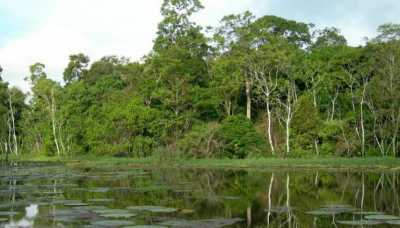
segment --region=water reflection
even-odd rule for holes
[[[0,227],[41,227],[45,226],[56,227],[60,226],[79,227],[86,225],[94,225],[95,221],[123,224],[133,223],[147,225],[161,225],[172,227],[302,227],[348,227],[347,225],[390,227],[400,221],[399,186],[399,172],[375,172],[291,170],[257,171],[190,170],[162,169],[136,169],[120,167],[116,170],[99,169],[91,170],[72,169],[56,164],[35,164],[20,164],[10,167],[2,167],[0,174],[0,223]],[[142,208],[142,211],[132,211],[131,208]]]
[[[34,227],[34,221],[36,217],[37,217],[39,212],[38,207],[38,205],[31,205],[25,208],[26,212],[24,217],[21,219],[17,221],[13,221],[13,218],[10,219],[10,222],[4,225],[5,228],[29,228]]]

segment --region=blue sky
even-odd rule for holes
[[[93,61],[105,55],[123,55],[135,60],[148,53],[152,46],[152,41],[155,36],[157,25],[161,18],[159,11],[162,0],[34,0],[0,0],[0,64],[4,69],[4,79],[26,91],[30,88],[23,79],[28,73],[28,66],[39,61],[46,64],[49,76],[56,80],[61,80],[63,70],[67,63],[69,54],[81,52],[88,54]],[[201,25],[217,25],[222,16],[233,13],[240,13],[246,10],[250,10],[258,16],[270,14],[309,23],[315,23],[318,27],[333,26],[338,27],[346,37],[351,45],[358,45],[363,43],[363,37],[375,37],[375,31],[378,25],[388,22],[400,23],[400,0],[229,0],[202,0],[206,8],[193,18]]]

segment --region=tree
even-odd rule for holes
[[[72,55],[69,58],[70,62],[69,62],[67,67],[64,71],[63,76],[64,76],[64,80],[67,84],[70,83],[75,80],[79,80],[83,77],[86,72],[87,74],[87,68],[90,61],[88,56],[85,55],[81,53],[80,54]]]
[[[41,144],[48,145],[51,140],[53,141],[58,156],[60,156],[65,149],[63,141],[60,132],[61,131],[57,117],[58,113],[57,97],[61,87],[55,82],[47,78],[47,75],[45,71],[45,65],[41,63],[37,63],[30,66],[30,75],[29,77],[33,92],[31,101],[32,113],[31,111],[32,119],[28,126],[34,126],[32,125],[41,126],[37,128],[38,131],[34,137],[38,146]],[[51,130],[51,135],[45,133],[49,126]]]
[[[374,40],[374,41],[379,42],[386,42],[400,40],[400,24],[388,23],[386,24],[384,24],[378,27],[378,35]]]
[[[340,34],[340,30],[334,27],[330,27],[332,28],[326,28],[322,30],[318,30],[315,32],[316,40],[312,45],[312,48],[333,47],[338,46],[345,46],[347,45],[347,41],[345,37],[344,36]]]

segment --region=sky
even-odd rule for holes
[[[28,74],[29,66],[37,62],[45,63],[49,78],[62,82],[62,73],[68,62],[69,55],[79,53],[85,53],[94,61],[104,56],[111,55],[127,56],[133,60],[138,60],[150,51],[157,31],[157,25],[161,18],[159,11],[162,0],[37,0],[33,1],[23,0],[0,0],[0,64],[4,70],[3,79],[25,91],[29,91],[29,84],[23,80]],[[374,37],[376,29],[379,25],[389,22],[400,23],[400,4],[398,0],[231,0],[201,0],[205,8],[192,18],[199,24],[205,26],[217,26],[219,21],[224,15],[241,13],[247,10],[252,12],[259,17],[265,15],[275,15],[294,20],[315,24],[320,28],[333,26],[339,28],[348,40],[349,44],[354,46],[362,44],[365,37]]]

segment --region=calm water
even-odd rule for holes
[[[58,164],[31,163],[0,167],[0,227],[179,227],[352,227],[346,224],[368,224],[353,227],[396,227],[400,222],[400,212],[399,189],[399,173],[392,172],[313,171],[299,170],[253,171],[156,169],[145,169],[127,168],[86,170],[82,169],[71,169]]]

